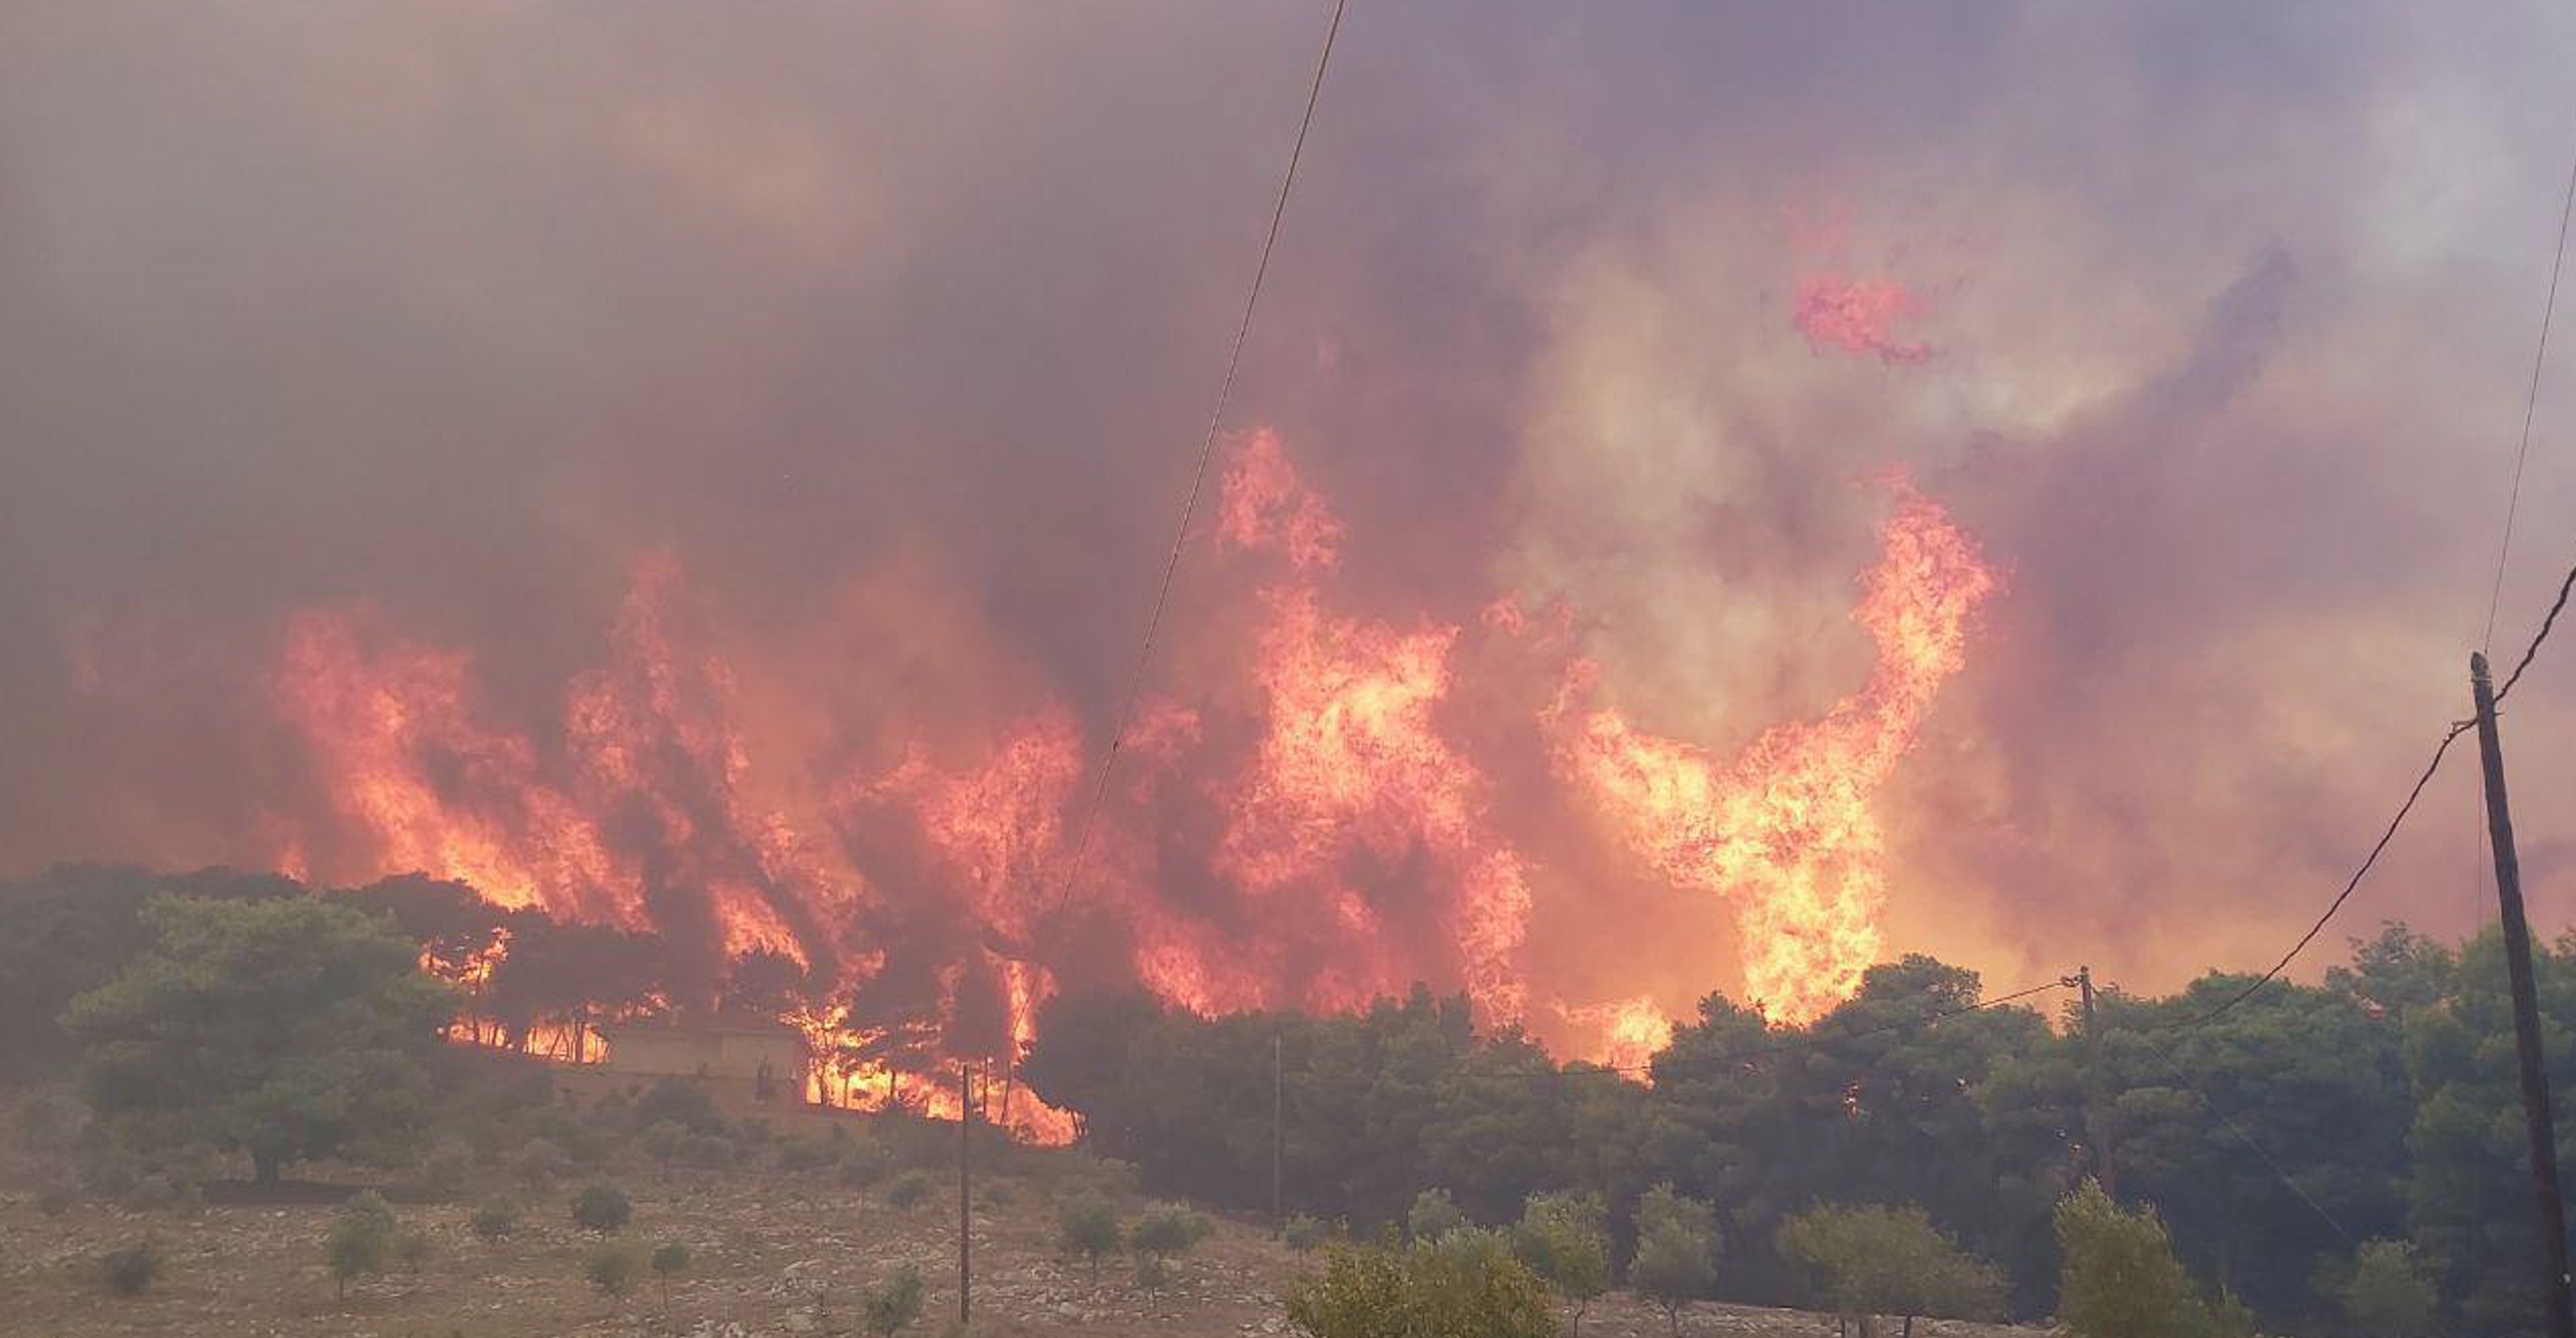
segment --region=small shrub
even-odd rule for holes
[[[58,1218],[65,1215],[76,1200],[76,1195],[68,1184],[57,1181],[46,1185],[37,1194],[35,1203],[39,1211],[48,1218]]]
[[[1155,1205],[1144,1213],[1133,1228],[1130,1237],[1133,1248],[1140,1254],[1168,1258],[1189,1252],[1213,1230],[1207,1219],[1184,1208],[1171,1205]]]
[[[1102,1259],[1118,1249],[1121,1233],[1116,1206],[1104,1195],[1086,1192],[1065,1200],[1058,1208],[1058,1242],[1067,1253],[1085,1258],[1089,1262],[1093,1281],[1097,1282]]]
[[[869,1333],[887,1338],[917,1321],[923,1309],[925,1288],[921,1273],[916,1266],[906,1265],[898,1269],[885,1280],[868,1289],[862,1299],[862,1319]]]
[[[1153,1254],[1138,1254],[1135,1263],[1135,1285],[1150,1294],[1157,1294],[1173,1281],[1175,1274],[1171,1266],[1162,1256]]]
[[[550,1138],[536,1137],[525,1141],[511,1158],[512,1170],[530,1187],[542,1191],[570,1172],[573,1163],[561,1144]]]
[[[1505,1255],[1482,1250],[1335,1246],[1322,1273],[1297,1284],[1286,1297],[1289,1320],[1312,1338],[1383,1338],[1387,1335],[1473,1335],[1477,1338],[1554,1338],[1558,1326],[1543,1283],[1523,1265]]]
[[[623,1246],[602,1241],[586,1257],[584,1272],[586,1278],[599,1292],[612,1297],[621,1297],[630,1290],[638,1269],[634,1253]]]
[[[2317,1290],[2332,1301],[2354,1331],[2380,1338],[2421,1338],[2433,1332],[2439,1305],[2439,1296],[2429,1273],[2407,1242],[2375,1239],[2359,1246],[2349,1264],[2322,1271]]]
[[[169,1174],[156,1171],[140,1176],[120,1199],[120,1206],[129,1211],[138,1213],[162,1211],[182,1206],[190,1197]]]
[[[394,1247],[398,1224],[390,1207],[381,1196],[370,1190],[343,1203],[325,1240],[325,1256],[335,1283],[335,1295],[343,1299],[350,1280],[382,1271]]]
[[[850,1139],[841,1152],[838,1167],[838,1175],[843,1185],[862,1190],[882,1182],[892,1170],[893,1158],[889,1150],[875,1138]]]
[[[162,1268],[162,1258],[153,1242],[148,1238],[133,1245],[104,1253],[98,1259],[99,1276],[103,1286],[114,1294],[126,1296],[141,1295],[158,1277]]]
[[[1282,1240],[1293,1250],[1299,1253],[1309,1253],[1321,1247],[1330,1237],[1330,1228],[1323,1220],[1307,1215],[1299,1215],[1289,1218],[1282,1228]]]
[[[132,1192],[143,1175],[142,1163],[129,1151],[113,1142],[101,1142],[83,1149],[77,1160],[76,1169],[79,1184],[83,1192],[94,1199],[106,1201],[120,1201]]]
[[[989,1208],[1007,1208],[1016,1201],[1016,1192],[1009,1183],[999,1181],[988,1184],[982,1191],[982,1200]]]
[[[685,1126],[671,1120],[661,1120],[646,1126],[637,1140],[644,1153],[666,1172],[672,1164],[684,1158],[694,1137]]]
[[[666,1121],[698,1134],[721,1134],[726,1131],[726,1119],[710,1095],[694,1084],[676,1077],[665,1077],[647,1089],[633,1104],[630,1117],[640,1126]]]
[[[571,1217],[575,1224],[606,1237],[622,1229],[631,1218],[631,1202],[623,1189],[603,1182],[590,1184],[578,1194],[571,1205]]]
[[[1056,1164],[1056,1176],[1061,1187],[1068,1194],[1094,1193],[1113,1200],[1125,1200],[1136,1194],[1140,1177],[1134,1164],[1116,1159],[1101,1157],[1084,1149],[1061,1155]]]
[[[809,1172],[829,1166],[836,1160],[837,1151],[829,1141],[790,1138],[777,1144],[777,1161],[780,1169],[790,1172]]]
[[[1409,1239],[1418,1242],[1436,1241],[1440,1236],[1468,1225],[1467,1219],[1446,1188],[1425,1189],[1417,1196],[1407,1214],[1406,1223]]]
[[[938,1181],[926,1171],[909,1170],[894,1178],[885,1193],[886,1203],[898,1209],[909,1210],[928,1202],[937,1188]]]
[[[392,1252],[395,1260],[404,1271],[416,1272],[427,1264],[435,1253],[434,1243],[425,1231],[416,1228],[400,1231],[395,1238]]]
[[[442,1140],[421,1159],[419,1177],[423,1188],[442,1200],[453,1200],[464,1192],[474,1168],[474,1151],[462,1141]]]
[[[506,1196],[499,1196],[487,1200],[478,1207],[471,1220],[471,1228],[477,1236],[487,1241],[497,1241],[507,1237],[515,1231],[520,1221],[521,1209],[516,1201]]]
[[[688,1164],[707,1169],[719,1169],[731,1166],[738,1160],[739,1150],[732,1140],[721,1134],[708,1134],[691,1137],[681,1146],[680,1159]]]
[[[668,1309],[670,1281],[686,1270],[691,1261],[691,1250],[685,1242],[671,1239],[659,1245],[650,1256],[650,1265],[661,1291],[663,1306]]]
[[[18,1113],[18,1123],[22,1141],[30,1150],[45,1151],[58,1147],[70,1132],[74,1122],[63,1103],[46,1092],[31,1092],[20,1102]]]

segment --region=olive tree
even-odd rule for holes
[[[1597,1194],[1563,1191],[1530,1195],[1512,1235],[1515,1255],[1570,1306],[1570,1331],[1579,1337],[1580,1323],[1589,1304],[1608,1289],[1611,1245],[1605,1207]]]
[[[1642,1198],[1636,1215],[1638,1242],[1630,1268],[1630,1284],[1665,1312],[1670,1333],[1679,1338],[1679,1314],[1691,1302],[1705,1296],[1714,1284],[1720,1235],[1711,1206],[1682,1195],[1669,1183],[1657,1185]]]
[[[1898,1315],[1908,1338],[1916,1316],[1978,1320],[1998,1319],[2004,1310],[2005,1284],[1995,1267],[1966,1253],[1937,1229],[1919,1207],[1819,1206],[1789,1220],[1777,1231],[1777,1245],[1783,1258],[1806,1267],[1814,1277],[1821,1299],[1835,1311],[1839,1324],[1855,1320],[1866,1338],[1876,1315]]]

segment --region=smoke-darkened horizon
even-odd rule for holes
[[[2214,961],[2266,965],[2347,873],[2464,694],[2464,653],[2479,640],[2567,154],[2572,21],[2537,6],[2433,17],[2187,4],[2120,16],[2013,4],[1962,15],[1669,4],[1579,16],[1547,6],[1357,6],[1343,37],[1142,705],[1099,822],[1081,835],[1319,37],[1321,12],[1139,4],[623,14],[523,8],[57,7],[0,16],[0,874],[74,858],[290,869],[342,884],[415,867],[566,914],[656,927],[699,960],[769,944],[848,971],[990,969],[1024,993],[1129,978],[1196,1006],[1340,1005],[1424,978],[1579,1050],[1717,986],[1806,1017],[1875,957],[1930,950],[2014,986],[2073,966],[2153,989]],[[2481,911],[2472,776],[2445,775],[2345,927],[2393,916],[2457,933]],[[2541,664],[2509,727],[2535,915],[2568,924],[2565,668]],[[2576,484],[2549,369],[2495,640],[2517,646],[2570,555]]]

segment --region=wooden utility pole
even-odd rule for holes
[[[1284,1124],[1283,1038],[1274,1033],[1273,1060],[1274,1097],[1273,1108],[1273,1152],[1272,1163],[1274,1232],[1284,1232],[1284,1180],[1283,1176]]]
[[[2471,656],[2472,685],[2484,778],[2484,789],[2516,1035],[2531,1170],[2543,1256],[2545,1293],[2551,1338],[2576,1338],[2576,1302],[2572,1304],[2566,1227],[2557,1166],[2552,1099],[2544,1063],[2528,928],[2519,881],[2518,860],[2510,817],[2489,666],[2482,652]]]
[[[2112,1121],[2107,1111],[2107,1089],[2103,1069],[2101,1034],[2096,1008],[2096,993],[2088,965],[2082,965],[2075,978],[2079,989],[2087,1055],[2087,1084],[2086,1125],[2094,1147],[2097,1178],[2105,1194],[2116,1198],[2116,1170]]]
[[[960,1290],[958,1319],[961,1327],[968,1323],[970,1315],[971,1279],[970,1154],[974,1109],[971,1090],[972,1066],[960,1063],[959,1221],[958,1264]]]

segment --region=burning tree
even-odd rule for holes
[[[259,1183],[274,1184],[288,1161],[338,1154],[390,1153],[418,1139],[429,1088],[423,1061],[454,1009],[450,993],[417,970],[417,946],[379,921],[347,907],[297,897],[236,904],[162,896],[142,912],[154,943],[114,981],[75,1000],[68,1025],[87,1047],[86,1084],[94,1110],[137,1144],[172,1144],[198,1139],[249,1153]]]

